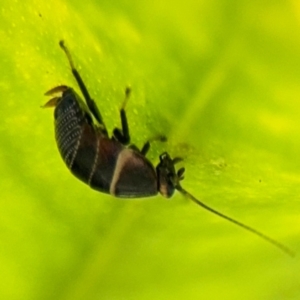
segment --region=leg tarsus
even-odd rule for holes
[[[145,157],[148,152],[150,148],[150,143],[148,140],[144,145],[141,150],[141,152]]]
[[[181,157],[176,157],[172,159],[172,161],[174,165],[178,163],[183,161],[183,158]]]
[[[131,89],[128,85],[125,89],[125,97],[123,103],[121,107],[121,111],[123,109],[124,111],[126,106],[131,93]]]

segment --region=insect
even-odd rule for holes
[[[66,165],[77,178],[87,184],[92,188],[101,192],[110,194],[117,197],[130,198],[146,197],[153,196],[159,193],[166,198],[171,197],[176,190],[203,208],[257,235],[293,257],[294,253],[284,245],[260,232],[206,205],[184,189],[180,183],[186,170],[182,167],[176,172],[175,165],[183,159],[176,157],[172,159],[166,151],[159,156],[160,161],[156,168],[145,156],[150,148],[150,143],[154,140],[165,141],[165,136],[159,136],[146,142],[140,151],[135,145],[130,145],[130,137],[125,108],[131,89],[126,88],[124,101],[120,111],[122,129],[115,128],[111,137],[109,135],[100,112],[94,101],[91,97],[78,71],[75,67],[69,51],[64,42],[60,41],[60,46],[66,55],[73,74],[84,97],[85,103],[72,88],[64,85],[57,86],[45,93],[46,96],[55,95],[42,107],[55,107],[54,113],[55,123],[55,137],[60,154]]]

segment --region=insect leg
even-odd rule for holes
[[[129,98],[130,94],[131,91],[129,87],[126,87],[125,92],[125,98],[122,106],[120,110],[120,114],[121,122],[122,129],[116,128],[113,130],[113,134],[114,138],[124,145],[128,145],[130,142],[130,137],[128,123],[126,114],[125,109],[125,107]]]
[[[158,135],[148,140],[143,146],[140,152],[145,156],[149,150],[150,148],[150,143],[154,141],[166,142],[167,140],[166,136],[160,135]]]
[[[73,75],[75,78],[84,97],[88,106],[88,107],[96,119],[99,123],[99,124],[103,126],[106,132],[106,128],[104,123],[100,112],[96,104],[92,98],[91,98],[87,89],[79,73],[75,67],[72,58],[68,49],[65,45],[63,40],[62,39],[59,43],[60,46],[65,53],[69,62]]]

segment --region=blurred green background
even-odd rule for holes
[[[142,299],[300,299],[299,259],[300,253],[300,139],[300,5],[298,1],[237,1],[233,0],[201,1],[84,1],[14,1],[2,0],[0,11],[1,64],[0,83],[1,106],[0,191],[0,299],[69,299],[133,300]],[[193,194],[215,208],[260,230],[287,245],[299,254],[292,259],[257,237],[203,210],[177,193],[170,201],[159,196],[142,200],[121,200],[95,192],[72,176],[62,162],[54,140],[53,111],[39,108],[48,100],[42,93],[59,84],[68,84],[77,88],[64,55],[58,45],[59,39],[64,39],[91,93],[101,110],[109,130],[120,124],[119,111],[125,86],[130,84],[133,92],[127,108],[133,142],[139,146],[151,136],[161,133],[169,137],[168,143],[153,145],[148,157],[157,165],[159,153],[166,150],[173,156],[185,157],[186,176],[183,185]]]

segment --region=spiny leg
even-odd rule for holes
[[[155,136],[147,141],[142,148],[140,152],[145,156],[148,152],[150,148],[150,143],[154,141],[166,142],[167,140],[166,136],[160,135],[156,135],[158,136]]]
[[[128,123],[125,108],[129,98],[131,90],[129,87],[126,87],[125,92],[125,98],[121,107],[120,111],[121,125],[122,129],[116,128],[113,130],[113,134],[114,138],[124,145],[128,145],[130,142],[130,137]]]
[[[128,145],[130,142],[130,136],[128,123],[125,108],[129,98],[131,91],[130,87],[126,87],[125,92],[125,98],[122,105],[120,110],[120,114],[122,129],[116,128],[113,131],[113,135],[117,141],[118,140],[121,144]],[[142,148],[141,153],[141,154],[146,155],[150,148],[150,143],[154,141],[159,141],[163,142],[168,141],[166,137],[162,135],[157,135],[146,142]],[[139,149],[134,145],[130,145],[131,150],[132,149],[137,150]]]
[[[103,128],[106,132],[106,128],[104,123],[100,112],[96,104],[92,98],[91,98],[87,89],[79,73],[75,67],[72,58],[68,49],[65,45],[63,40],[62,39],[59,43],[60,46],[65,53],[69,62],[72,72],[78,84],[83,95],[90,110],[96,119],[99,123],[101,125],[105,128]]]

